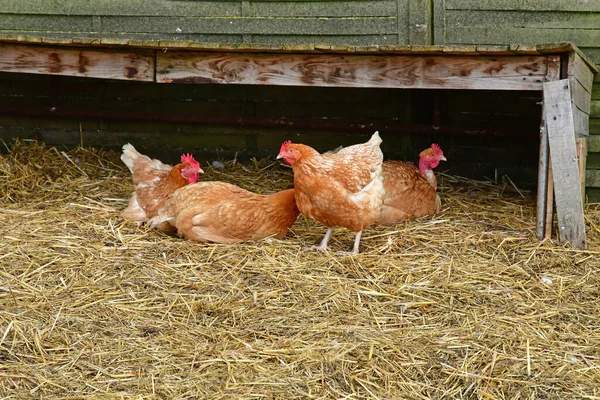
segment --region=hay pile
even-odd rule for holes
[[[325,230],[300,216],[288,238],[229,246],[192,243],[122,221],[118,211],[126,206],[131,186],[128,172],[116,155],[91,148],[65,152],[33,143],[18,143],[0,157],[0,395],[15,398],[45,398],[234,399],[255,398],[284,399],[317,398],[427,399],[431,398],[532,399],[600,398],[600,211],[586,210],[589,251],[574,250],[553,241],[537,242],[534,233],[534,197],[522,198],[510,185],[499,186],[447,176],[440,177],[443,211],[434,218],[387,227],[373,227],[363,232],[362,253],[356,257],[305,251],[304,247],[320,242]],[[213,170],[202,161],[206,179],[222,179],[255,191],[268,192],[290,187],[292,171],[271,160]],[[354,234],[340,230],[329,243],[335,249],[350,250]]]

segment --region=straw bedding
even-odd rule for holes
[[[308,251],[304,248],[319,242],[326,228],[299,217],[287,238],[234,245],[195,244],[121,220],[118,211],[126,206],[131,187],[129,174],[115,153],[83,148],[63,152],[37,143],[15,143],[0,158],[0,393],[3,398],[270,399],[363,399],[535,399],[600,398],[600,211],[586,209],[589,250],[576,250],[552,240],[535,240],[534,196],[510,185],[498,185],[439,175],[443,209],[438,216],[391,226],[374,226],[363,232],[362,253],[355,257]],[[205,167],[204,180],[225,180],[254,191],[268,193],[292,186],[291,170],[269,159],[242,165],[230,162],[221,171]],[[350,250],[354,234],[340,229],[329,244],[336,250]]]

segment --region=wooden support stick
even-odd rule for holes
[[[554,199],[554,186],[552,166],[551,162],[550,155],[548,155],[547,185],[546,198],[545,216],[544,218],[545,224],[543,228],[543,238],[550,239],[552,235],[553,221]]]
[[[578,168],[579,172],[582,201],[583,206],[585,206],[586,171],[587,149],[588,137],[581,137],[576,139],[576,146],[578,162]]]
[[[546,221],[548,204],[547,203],[548,184],[551,179],[549,179],[549,150],[546,124],[542,113],[542,119],[540,129],[539,160],[538,173],[537,204],[537,216],[536,235],[540,240],[546,237]],[[550,204],[550,209],[552,209],[552,204]]]

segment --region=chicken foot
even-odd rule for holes
[[[335,227],[329,227],[322,241],[319,246],[313,246],[312,245],[311,250],[325,251],[329,251],[330,250],[328,246],[327,245],[330,238]]]
[[[311,250],[325,251],[325,250],[329,251],[331,249],[327,245],[330,238],[335,227],[329,227],[322,241],[319,246],[311,246]],[[352,252],[344,252],[346,251],[337,252],[340,254],[355,255],[359,253],[359,249],[360,241],[362,233],[362,230],[358,232],[357,231]]]

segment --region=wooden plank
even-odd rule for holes
[[[591,98],[595,100],[600,100],[600,80],[598,80],[600,76],[600,72],[595,78],[595,80],[594,84],[592,88],[592,93]]]
[[[570,13],[562,11],[550,11],[546,12],[515,10],[455,10],[447,9],[446,16],[449,26],[458,25],[466,26],[493,27],[499,28],[500,27],[510,28],[515,27],[523,27],[547,30],[552,29],[569,29],[592,30],[597,29],[600,23],[600,14],[588,13]],[[552,43],[550,42],[539,42],[542,43]]]
[[[569,64],[568,71],[568,76],[574,76],[578,82],[579,82],[583,89],[591,94],[594,77],[593,71],[589,68],[587,64],[577,53],[573,53],[573,57]]]
[[[547,203],[548,198],[549,166],[549,150],[547,130],[544,122],[544,118],[542,118],[540,129],[540,134],[538,175],[537,198],[536,216],[537,221],[536,230],[536,234],[539,240],[547,237],[546,225],[547,212],[547,208],[552,206],[552,202]]]
[[[133,52],[123,51],[105,51],[68,48],[61,48],[5,44],[0,44],[0,71],[11,72],[45,74],[128,80],[147,81],[152,81],[154,77],[154,66],[152,52],[144,51]]]
[[[600,169],[600,153],[594,153],[588,150],[589,151],[586,164],[586,168],[590,170],[596,170]]]
[[[0,0],[0,9],[5,14],[45,15],[51,16],[60,15],[83,16],[109,15],[122,16],[130,15],[161,16],[241,16],[241,1],[212,1],[208,0],[198,1],[147,0],[109,1],[101,1],[91,2],[84,0],[57,0],[53,1],[39,0],[16,1],[12,0]]]
[[[375,34],[382,35],[386,34],[395,35],[398,29],[396,17],[358,17],[336,18],[291,18],[286,17],[276,18],[236,18],[208,17],[156,17],[134,16],[128,17],[113,16],[109,17],[102,17],[102,27],[104,32],[153,33],[175,34],[178,27],[182,34],[241,34],[264,35],[296,35],[301,36],[306,34],[319,35],[335,34],[348,35]]]
[[[409,4],[410,0],[396,0],[397,8],[397,25],[398,23],[397,32],[398,44],[402,44],[409,45],[410,41]]]
[[[552,81],[559,80],[560,78],[561,64],[561,60],[559,56],[555,55],[552,55],[548,56],[548,69],[546,77],[547,81]]]
[[[574,124],[574,129],[576,137],[585,137],[589,136],[589,115],[580,110],[580,109],[572,103],[572,109]]]
[[[587,187],[600,188],[600,170],[587,170],[585,174],[586,178],[586,183]]]
[[[420,57],[401,56],[301,55],[297,54],[219,53],[170,51],[157,53],[157,82],[253,84],[267,85],[364,87],[464,89],[527,90],[540,90],[546,80],[547,66],[547,56],[499,57],[424,56]]]
[[[445,5],[446,0],[433,0],[433,16],[432,20],[433,26],[433,38],[432,43],[436,45],[442,45],[446,44],[446,4]]]
[[[356,17],[361,16],[367,17],[382,16],[391,16],[396,15],[398,4],[398,0],[382,0],[374,2],[373,1],[311,2],[286,2],[278,1],[274,2],[260,1],[250,1],[250,12],[249,16],[258,17],[346,17],[352,16]],[[408,0],[400,0],[405,5]]]
[[[594,62],[599,69],[600,67],[600,48],[596,43],[596,46],[579,46],[579,48],[583,51],[587,58]],[[595,82],[597,82],[599,78],[598,77],[599,73],[596,73]]]
[[[32,31],[41,32],[63,31],[74,32],[93,32],[93,18],[89,16],[55,15],[56,16],[41,15],[24,15],[6,14],[0,13],[0,26],[2,30],[10,31],[10,30],[22,32]]]
[[[304,33],[300,35],[285,35],[253,34],[253,44],[260,44],[283,45],[284,48],[294,44],[307,44],[312,45],[321,44],[325,44],[329,47],[333,45],[367,46],[373,43],[377,43],[381,45],[396,45],[398,42],[398,35],[396,33],[383,35],[379,34],[354,34],[350,35],[336,34],[327,35],[323,34],[315,35],[309,35]]]
[[[600,118],[600,100],[591,100],[590,107],[590,117],[593,118]]]
[[[543,105],[548,133],[554,184],[554,191],[558,221],[559,237],[561,241],[568,241],[578,248],[586,248],[585,230],[576,147],[569,83],[568,78],[558,81],[544,83],[543,98]]]
[[[593,153],[600,153],[600,135],[590,135],[588,139],[588,152]]]
[[[544,238],[550,239],[552,234],[554,211],[554,178],[552,166],[552,158],[549,153],[548,158],[547,188],[546,195],[546,210],[544,232]]]
[[[586,170],[587,150],[588,152],[587,144],[587,140],[586,136],[581,138],[576,138],[576,150],[578,162],[578,169],[580,180],[581,195],[582,201],[585,206],[585,199],[586,177]]]
[[[589,205],[595,204],[596,205],[600,205],[600,188],[587,188],[586,193],[587,200]]]
[[[409,0],[408,14],[409,34],[409,44],[424,45],[431,44],[430,40],[431,38],[431,9],[430,0]]]
[[[583,0],[545,0],[543,1],[535,0],[447,0],[447,9],[486,10],[519,10],[542,11],[581,11],[585,12],[600,11],[600,5],[597,1]]]
[[[600,120],[599,118],[589,119],[589,130],[590,134],[599,135],[600,135]]]
[[[466,44],[480,44],[483,37],[487,43],[494,44],[516,43],[525,44],[529,44],[546,43],[568,41],[576,43],[582,47],[596,47],[600,41],[600,30],[596,29],[583,30],[573,29],[548,29],[524,27],[491,26],[464,26],[451,23],[447,18],[447,23],[446,37],[447,43]]]
[[[570,76],[569,79],[571,90],[572,100],[575,105],[584,113],[589,114],[591,106],[591,94],[583,86],[574,76]]]

